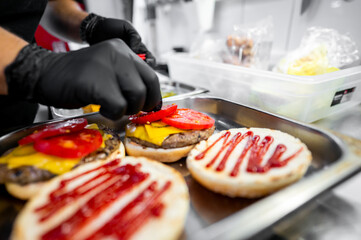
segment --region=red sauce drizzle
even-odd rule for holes
[[[222,171],[224,169],[229,156],[238,144],[238,143],[242,141],[242,140],[245,136],[244,134],[242,137],[241,133],[238,132],[230,141],[229,143],[229,147],[223,158],[216,169],[216,171]]]
[[[244,135],[246,135],[248,136],[248,140],[241,154],[238,158],[234,167],[230,175],[230,176],[235,177],[238,175],[240,166],[243,161],[244,158],[250,149],[253,145],[254,143],[252,142],[256,139],[253,138],[253,132],[249,131]]]
[[[50,194],[48,203],[34,210],[40,215],[40,223],[49,218],[55,213],[63,208],[71,201],[78,199],[87,194],[94,195],[76,212],[57,226],[50,230],[41,237],[45,240],[50,239],[66,239],[71,238],[84,227],[90,223],[95,219],[112,204],[123,195],[148,178],[149,174],[140,171],[141,164],[133,165],[128,164],[121,166],[117,166],[120,160],[117,159],[104,165],[78,175],[70,179],[63,180],[58,187]],[[151,217],[155,217],[160,216],[163,206],[158,197],[170,187],[170,182],[167,182],[161,190],[157,190],[156,185],[157,183],[153,181],[148,187],[123,209],[117,214],[118,218],[122,218],[125,209],[142,208],[144,212],[148,212],[147,218],[136,216],[138,212],[126,210],[128,216],[123,218],[123,222],[115,225],[120,227],[125,226],[125,229],[118,229],[114,227],[114,223],[110,224],[114,219],[107,223],[99,230],[95,234],[104,236],[115,235],[119,239],[127,239]],[[68,191],[65,189],[71,181],[75,180],[82,176],[93,172],[97,173],[82,185]],[[136,220],[137,226],[127,227],[128,220],[134,218],[140,218]],[[122,236],[117,233],[122,231]]]
[[[205,156],[205,155],[208,151],[209,150],[219,141],[223,138],[225,138],[223,144],[224,146],[224,144],[227,140],[230,135],[230,132],[228,131],[225,133],[220,137],[211,145],[206,149],[195,157],[195,160],[202,160]]]
[[[224,138],[224,140],[222,144],[222,146],[220,150],[216,155],[206,166],[208,168],[212,166],[214,164],[218,157],[226,148],[231,142],[226,143],[230,135],[230,132],[227,132],[223,135],[214,143],[203,152],[203,153],[207,152],[210,148],[214,146],[216,142],[217,142],[221,139]],[[203,158],[205,156],[204,154]]]
[[[160,201],[161,195],[170,187],[171,183],[169,181],[159,190],[156,189],[156,182],[153,182],[141,193],[131,202],[126,206],[107,223],[101,228],[89,237],[88,240],[95,239],[103,239],[110,236],[114,237],[117,239],[129,239],[134,232],[138,229],[147,221],[153,216],[159,216],[164,206]]]
[[[284,144],[278,144],[274,152],[265,165],[261,166],[264,157],[268,151],[274,140],[272,136],[267,136],[259,143],[261,137],[257,135],[253,136],[253,132],[251,131],[246,132],[242,137],[240,133],[237,133],[228,143],[227,141],[230,135],[229,130],[226,133],[219,137],[216,141],[200,154],[196,156],[195,160],[200,160],[204,158],[206,153],[219,141],[224,138],[224,140],[221,148],[216,155],[206,166],[208,168],[212,166],[222,152],[227,148],[228,148],[226,153],[217,167],[215,171],[223,171],[225,167],[227,161],[229,157],[232,152],[240,142],[248,137],[248,140],[242,152],[238,158],[235,165],[231,171],[230,176],[234,177],[238,176],[240,167],[243,160],[249,151],[251,151],[247,166],[247,172],[256,173],[263,173],[267,172],[272,168],[276,168],[285,166],[288,162],[299,154],[303,149],[302,147],[292,155],[285,159],[281,160],[282,155],[287,149]]]
[[[287,150],[285,145],[281,144],[279,144],[276,148],[273,154],[268,161],[266,165],[265,167],[264,165],[265,171],[267,171],[271,168],[275,167],[276,168],[285,166],[290,160],[298,155],[303,149],[303,147],[302,147],[292,155],[285,159],[281,161],[280,159],[283,153]]]
[[[49,218],[54,214],[76,198],[79,198],[93,192],[99,192],[105,188],[113,186],[114,182],[118,182],[122,183],[122,181],[118,181],[126,174],[131,175],[134,171],[139,171],[140,165],[138,164],[135,166],[117,166],[120,160],[116,159],[104,165],[99,167],[80,174],[72,178],[61,181],[58,188],[53,191],[49,196],[49,200],[48,203],[34,210],[40,214],[40,222],[46,221]],[[83,185],[68,191],[67,192],[66,188],[71,182],[83,176],[93,172],[97,172],[99,173],[86,181]],[[140,179],[144,180],[148,174],[143,174]],[[113,184],[109,186],[108,185],[109,182]],[[102,179],[101,181],[95,182],[100,179]]]
[[[262,140],[260,144],[258,144],[260,138],[257,134],[253,139],[253,144],[250,155],[247,168],[247,172],[263,172],[261,164],[265,154],[266,154],[269,148],[273,142],[273,137],[269,136],[267,136]],[[285,149],[286,151],[286,146]]]

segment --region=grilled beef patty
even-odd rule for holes
[[[215,126],[211,127],[212,128],[201,130],[196,130],[179,133],[169,135],[164,141],[163,140],[162,146],[159,146],[149,142],[134,137],[130,137],[131,140],[138,144],[146,147],[157,148],[165,148],[163,149],[178,148],[183,147],[195,144],[203,140],[205,140],[209,138],[213,133],[215,129]]]
[[[23,166],[11,169],[8,169],[6,164],[0,164],[0,184],[5,184],[3,183],[9,182],[16,183],[21,185],[25,185],[30,183],[34,183],[48,180],[56,176],[56,175],[47,170],[37,168],[33,166]],[[78,166],[92,161],[105,159],[108,156],[113,152],[119,148],[120,144],[120,137],[109,129],[103,129],[102,130],[109,134],[111,134],[113,137],[105,141],[105,147],[99,149],[92,153],[82,158],[78,164],[74,168]]]
[[[10,182],[17,183],[21,185],[24,185],[29,183],[43,181],[47,180],[56,176],[56,175],[46,170],[40,169],[33,166],[23,166],[11,169],[8,169],[6,164],[0,164],[0,183]]]

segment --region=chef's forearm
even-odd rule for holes
[[[0,50],[1,54],[0,63],[0,95],[7,95],[8,93],[8,89],[4,71],[7,65],[14,61],[19,52],[22,48],[28,44],[28,42],[27,42],[13,34],[0,27]]]
[[[80,36],[80,25],[82,21],[88,14],[79,7],[77,3],[72,0],[53,0],[49,1],[48,5],[45,11],[42,19],[41,24],[44,28],[52,34],[58,37],[66,40],[70,40],[76,42],[82,42]]]

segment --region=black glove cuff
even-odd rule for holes
[[[93,13],[90,13],[82,22],[80,26],[80,34],[82,41],[92,44],[96,43],[95,39],[94,38],[94,31],[99,22],[103,21],[105,18],[100,16]]]
[[[9,96],[14,97],[20,99],[28,100],[32,100],[33,98],[35,86],[39,80],[41,63],[40,62],[44,55],[48,55],[49,51],[44,49],[40,47],[35,44],[29,44],[22,49],[19,53],[14,61],[9,65],[5,69],[5,75],[8,87],[8,92]]]

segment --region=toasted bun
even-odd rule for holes
[[[119,160],[97,161],[80,166],[72,171],[54,178],[45,185],[38,194],[27,203],[15,221],[11,239],[29,239],[34,240],[39,239],[54,228],[59,227],[64,234],[73,239],[83,239],[96,236],[96,232],[103,226],[110,222],[110,230],[115,229],[119,231],[129,231],[141,221],[146,218],[130,236],[130,239],[178,239],[182,231],[189,206],[189,196],[187,186],[183,177],[175,169],[152,160],[144,158],[126,157]],[[79,187],[86,188],[90,186],[91,190],[80,197],[71,198],[71,202],[65,197],[58,197],[64,201],[60,208],[44,221],[38,220],[45,215],[34,210],[48,204],[50,213],[60,202],[48,200],[50,194],[59,188],[60,184],[63,180],[67,180],[65,186],[57,195],[65,194]],[[124,182],[129,180],[136,181],[138,177],[128,178],[135,172],[129,171],[125,173],[119,170],[129,165],[133,166],[140,165],[136,172],[149,175],[143,181],[133,185],[125,190],[122,186],[128,186]],[[144,195],[146,200],[137,204],[133,209],[130,203],[140,196],[143,191],[149,187],[152,182],[157,184],[152,188],[155,192],[148,192]],[[104,169],[108,169],[105,176],[112,177],[110,181],[102,184],[96,188],[92,187],[100,178],[96,177]],[[83,228],[72,228],[73,225],[63,222],[69,219],[77,224],[80,220]],[[97,211],[90,212],[87,202],[98,203]],[[86,214],[83,219],[77,219],[78,215],[74,214],[80,211]],[[115,239],[106,234],[97,238]],[[115,183],[119,190],[114,190],[111,185]],[[122,211],[120,219],[113,218]],[[169,188],[165,188],[167,182],[170,182]],[[124,208],[129,210],[125,216]],[[151,199],[157,199],[153,203]],[[111,191],[107,192],[108,187]],[[95,201],[94,196],[98,197]]]
[[[195,145],[190,145],[185,147],[177,148],[173,148],[167,149],[157,148],[145,147],[138,144],[134,142],[129,138],[125,138],[124,142],[126,151],[129,156],[141,156],[153,159],[162,162],[174,162],[179,160],[184,157],[186,157],[191,150],[194,146]]]
[[[25,200],[29,199],[35,195],[41,189],[45,182],[37,182],[39,183],[34,183],[23,185],[22,185],[15,183],[5,183],[5,186],[8,192],[9,193],[13,196],[19,199]]]
[[[32,184],[21,185],[16,183],[12,183],[8,182],[10,183],[5,183],[5,186],[8,192],[13,196],[19,199],[25,200],[29,199],[35,195],[37,194],[44,184],[44,182],[30,183]],[[121,158],[125,156],[125,150],[124,146],[122,142],[120,142],[120,145],[117,151],[115,151],[110,155],[106,159],[111,159],[115,157],[117,157]]]
[[[311,154],[306,145],[296,138],[288,134],[275,130],[259,128],[239,128],[220,132],[212,136],[206,141],[199,142],[189,154],[187,160],[187,167],[192,175],[200,184],[213,191],[233,197],[239,197],[254,198],[264,196],[284,187],[300,179],[305,173],[311,161]],[[244,134],[250,130],[256,135],[260,136],[259,144],[265,136],[272,136],[274,140],[264,157],[261,165],[264,166],[274,152],[277,144],[284,144],[287,149],[281,157],[281,161],[293,155],[295,152],[299,151],[284,167],[272,167],[269,171],[262,173],[246,172],[251,150],[245,155],[238,171],[236,176],[231,176],[231,173],[246,145],[248,138],[246,138],[239,143],[230,154],[223,170],[216,170],[229,147],[226,147],[216,159],[212,165],[208,165],[216,156],[220,150],[223,143],[223,138],[207,151],[203,159],[196,160],[195,157],[209,147],[218,139],[228,131],[230,135],[227,141],[228,142],[238,133]]]

